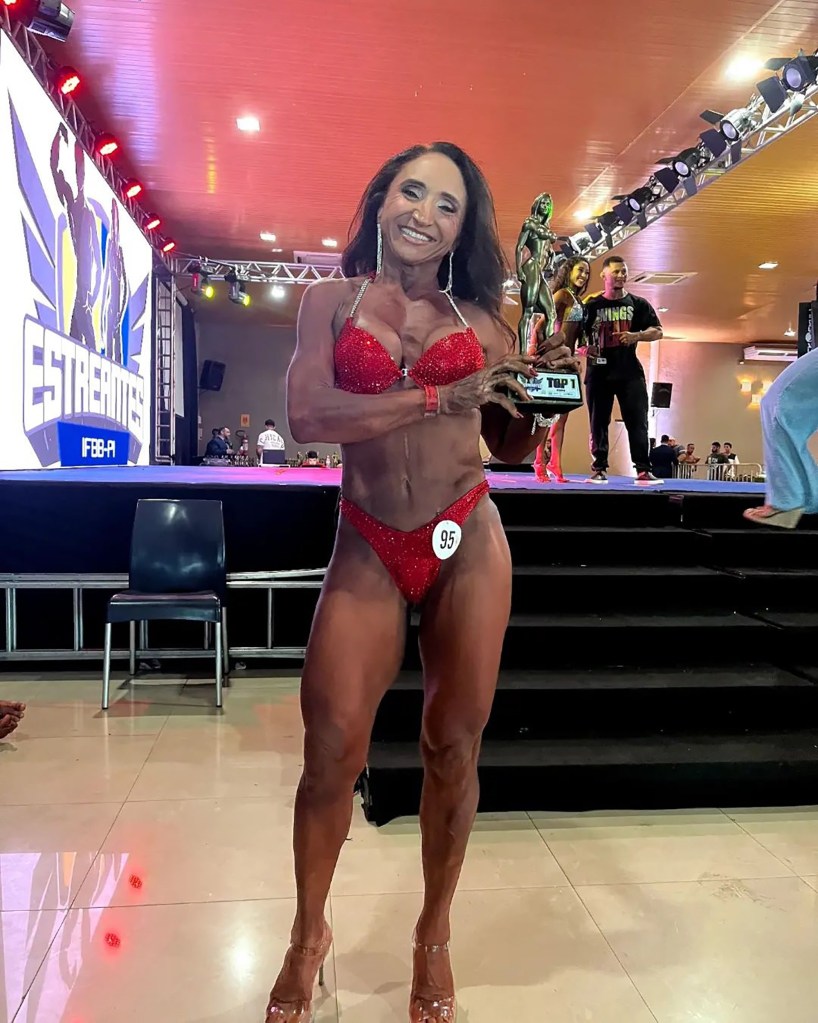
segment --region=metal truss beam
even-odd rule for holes
[[[96,154],[96,139],[99,132],[84,115],[72,99],[63,95],[54,84],[54,73],[59,67],[45,51],[35,34],[31,33],[21,22],[11,16],[10,9],[0,1],[0,26],[25,61],[84,150],[152,246],[156,259],[166,264],[165,255],[152,237],[144,232],[142,227],[145,213],[136,201],[127,197],[124,192],[125,178],[108,158]]]
[[[725,153],[702,166],[687,179],[681,179],[675,190],[652,203],[628,225],[616,227],[598,243],[581,254],[591,260],[601,257],[677,208],[704,188],[709,186],[749,158],[813,118],[818,112],[818,85],[813,85],[803,96],[803,104],[792,112],[789,104],[775,114],[769,110],[759,96],[752,96],[746,107],[755,113],[757,119],[762,107],[766,112],[739,142],[729,145]]]
[[[194,269],[199,267],[207,272],[212,281],[224,280],[226,274],[235,271],[240,280],[250,283],[304,285],[325,279],[343,279],[343,274],[339,265],[327,266],[313,264],[232,260],[217,260],[209,258],[180,255],[170,260],[172,272],[178,277],[190,276]]]

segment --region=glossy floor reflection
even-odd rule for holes
[[[294,905],[290,820],[302,755],[297,678],[236,676],[222,717],[212,711],[212,688],[178,679],[119,690],[109,716],[99,713],[97,680],[1,676],[0,698],[25,700],[30,705],[22,727],[0,750],[0,1020],[13,1023],[262,1023],[268,991],[285,950]],[[477,822],[453,916],[453,959],[459,985],[460,1023],[761,1023],[786,1017],[789,1023],[814,1023],[818,991],[818,808],[717,810],[486,815]],[[417,821],[405,820],[374,830],[357,810],[334,883],[330,910],[336,937],[317,1023],[406,1023],[411,933],[422,889]]]

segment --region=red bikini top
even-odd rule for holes
[[[401,367],[376,337],[354,324],[354,314],[370,281],[369,276],[363,283],[349,315],[340,332],[334,350],[336,384],[341,390],[361,394],[376,394],[387,390],[403,377],[409,376],[419,386],[443,386],[457,381],[483,368],[485,364],[483,349],[476,334],[461,315],[451,296],[446,294],[465,329],[454,332],[439,339],[424,352],[411,368]]]

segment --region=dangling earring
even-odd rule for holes
[[[377,224],[377,239],[376,262],[376,276],[380,276],[382,270],[383,250],[382,230],[379,221]]]
[[[453,251],[451,251],[449,255],[448,283],[446,288],[442,289],[442,293],[451,295],[453,286]]]

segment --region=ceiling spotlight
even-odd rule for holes
[[[127,198],[134,199],[144,191],[142,184],[135,179],[131,179],[124,185],[124,193]]]
[[[699,137],[701,141],[714,158],[722,156],[728,147],[728,143],[720,131],[712,127],[701,133]]]
[[[327,237],[327,238],[322,239],[322,246],[329,248],[336,248],[338,244],[337,239]]]
[[[571,236],[568,241],[574,250],[580,254],[587,252],[592,246],[592,241],[589,235],[586,231],[582,231]]]
[[[171,239],[166,239],[162,245],[162,253],[168,254],[176,248],[176,242]]]
[[[656,197],[654,190],[646,185],[635,190],[627,197],[626,201],[631,210],[637,213],[641,212],[645,208],[647,204],[654,200]]]
[[[275,243],[278,237],[273,233],[264,231],[260,233],[260,239],[265,242],[271,243]]]
[[[706,162],[706,158],[699,147],[692,147],[684,150],[671,160],[672,167],[676,174],[682,179],[689,177]]]
[[[5,6],[19,11],[22,22],[32,33],[52,38],[63,43],[67,39],[74,22],[74,12],[61,0],[3,0]]]
[[[586,232],[594,246],[601,242],[603,233],[601,227],[595,220],[586,224],[584,228],[585,234]]]
[[[215,294],[215,289],[213,285],[210,281],[208,271],[204,268],[199,263],[195,263],[191,268],[191,293],[197,295],[201,295],[208,299],[212,299]]]
[[[746,108],[738,108],[725,115],[710,109],[704,111],[700,116],[705,121],[716,126],[723,136],[730,142],[735,142],[748,133],[754,126],[754,120],[750,111]]]
[[[789,338],[793,338],[797,336],[797,332],[793,329],[791,323],[788,328],[784,333],[784,337],[785,336]]]
[[[807,56],[801,50],[796,57],[791,59],[779,58],[774,58],[766,62],[766,67],[771,70],[780,71],[784,83],[789,90],[795,92],[802,92],[816,84],[816,77],[818,73],[818,53]]]
[[[253,116],[245,116],[237,118],[236,123],[238,129],[243,132],[250,133],[256,133],[260,131],[260,123],[257,117]]]
[[[229,285],[228,297],[232,303],[246,307],[250,305],[250,297],[246,291],[245,282],[239,280],[235,270],[231,270],[225,275],[224,280]]]
[[[621,226],[627,226],[633,221],[635,214],[633,210],[627,202],[624,196],[618,196],[613,198],[622,200],[613,207],[612,214]]]
[[[609,234],[618,226],[622,224],[620,217],[614,212],[608,211],[597,218],[597,222],[604,233]]]
[[[758,265],[758,268],[764,270],[772,270],[778,267],[778,261],[766,261]]]
[[[679,175],[669,166],[664,166],[654,172],[654,178],[665,190],[669,195],[675,190],[679,183]]]
[[[788,100],[787,90],[780,79],[776,76],[772,76],[756,84],[756,88],[762,97],[771,113],[776,113]]]
[[[670,308],[666,307],[658,307],[657,312],[664,313],[668,312]]]
[[[280,285],[273,285],[270,292],[271,297],[275,300],[279,301],[283,300],[286,295],[286,290],[284,286]]]
[[[54,80],[55,87],[62,95],[67,96],[75,92],[81,84],[81,78],[78,72],[72,67],[63,67],[57,71]]]
[[[161,225],[162,221],[160,217],[154,214],[150,214],[146,216],[143,226],[144,230],[149,231],[154,231]]]
[[[592,214],[591,210],[587,208],[583,208],[575,212],[574,215],[575,219],[579,221],[586,221],[590,218]]]
[[[119,148],[119,144],[115,137],[109,133],[101,133],[96,140],[96,151],[101,156],[109,157],[116,153]]]

